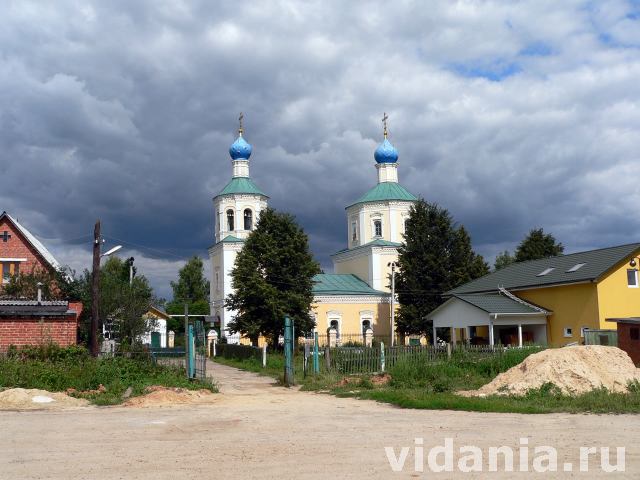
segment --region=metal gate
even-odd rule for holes
[[[187,365],[187,374],[189,378],[194,379],[204,380],[206,376],[207,343],[205,327],[203,319],[189,319],[187,329]]]

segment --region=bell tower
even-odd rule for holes
[[[269,197],[259,189],[250,177],[249,170],[249,160],[253,148],[243,137],[244,132],[243,123],[244,115],[240,112],[239,121],[238,136],[229,149],[232,166],[232,177],[220,193],[213,198],[215,242],[209,249],[211,265],[210,294],[210,310],[215,326],[219,326],[221,334],[231,343],[237,343],[240,338],[236,335],[231,335],[227,328],[228,322],[232,320],[235,312],[228,310],[224,307],[224,300],[232,292],[231,273],[237,254],[241,251],[245,240],[254,229],[262,210],[267,208]]]

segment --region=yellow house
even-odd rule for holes
[[[486,343],[520,344],[530,342],[557,346],[584,342],[584,329],[610,329],[616,327],[606,318],[640,317],[640,292],[638,274],[640,243],[635,243],[513,264],[447,292],[448,300],[427,316],[434,322],[434,328],[451,328],[452,340],[475,341]]]

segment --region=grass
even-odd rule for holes
[[[512,349],[501,355],[486,357],[473,356],[463,352],[453,356],[448,362],[430,363],[416,360],[400,361],[389,369],[390,381],[382,386],[372,382],[373,375],[350,376],[348,382],[340,382],[346,376],[328,373],[303,377],[302,373],[301,356],[297,356],[296,381],[303,390],[322,391],[338,396],[373,400],[392,404],[403,408],[422,409],[439,409],[488,412],[537,414],[558,412],[579,413],[640,413],[640,384],[632,384],[628,394],[615,393],[602,389],[575,396],[563,395],[553,384],[547,384],[520,397],[510,396],[464,397],[454,392],[475,389],[489,382],[499,374],[520,363],[530,354],[537,350]],[[221,363],[266,375],[282,380],[284,361],[282,355],[270,353],[267,357],[268,361],[267,368],[263,368],[257,360],[214,359]]]
[[[68,348],[35,347],[0,358],[0,389],[11,388],[24,388],[41,389],[54,392],[65,391],[71,387],[79,392],[95,390],[102,384],[106,390],[101,393],[96,392],[83,395],[79,395],[97,405],[111,405],[121,403],[123,395],[129,386],[133,389],[131,396],[142,395],[146,388],[152,385],[190,389],[198,389],[202,388],[215,391],[215,386],[209,382],[192,381],[187,379],[183,369],[174,366],[154,364],[149,357],[129,358],[118,357],[96,359],[90,356],[84,349],[77,347]],[[45,348],[51,350],[50,354],[45,352]]]

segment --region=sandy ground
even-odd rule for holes
[[[221,387],[221,394],[214,404],[150,408],[117,407],[54,411],[0,412],[0,479],[132,479],[315,478],[529,478],[640,478],[640,416],[576,415],[528,415],[404,410],[381,404],[285,389],[271,385],[271,379],[211,363],[207,366]],[[533,446],[551,445],[558,450],[559,473],[535,473],[487,472],[488,447],[506,445],[518,450],[520,437],[527,437],[533,458]],[[424,438],[425,462],[429,448],[445,444],[446,437],[454,439],[454,473],[416,472],[414,466],[415,438]],[[589,473],[578,473],[579,449],[583,447],[626,446],[626,472],[606,475],[599,468],[599,460],[591,459]],[[482,448],[484,457],[484,473],[461,473],[456,469],[461,445],[474,445]],[[384,449],[387,445],[394,447],[397,454],[403,446],[412,447],[402,472],[393,474]],[[561,472],[566,462],[573,463],[573,473]]]

